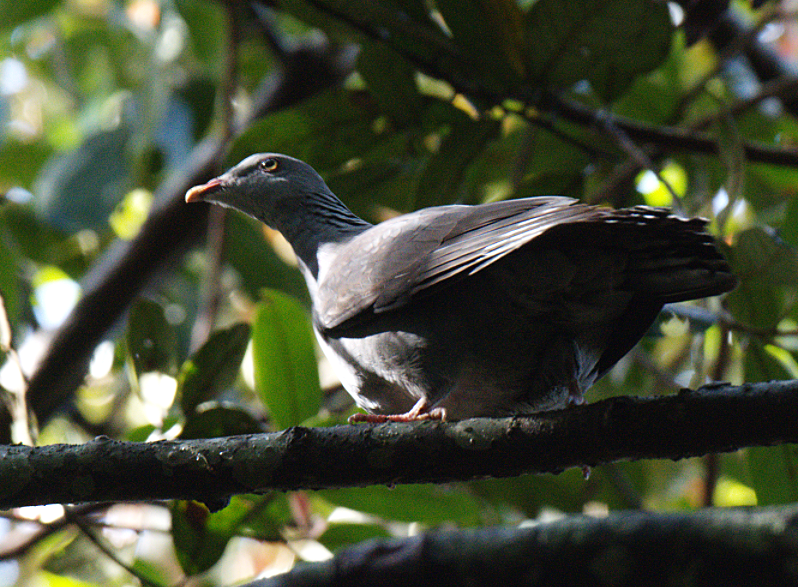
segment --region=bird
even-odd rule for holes
[[[681,218],[666,209],[644,206],[618,209],[589,205],[565,196],[538,196],[471,205],[446,205],[420,209],[373,225],[354,214],[331,190],[310,164],[280,153],[253,154],[218,177],[188,190],[185,202],[207,202],[238,210],[279,231],[292,246],[311,297],[313,332],[347,392],[364,412],[352,415],[349,422],[399,422],[516,416],[583,403],[583,393],[629,352],[651,327],[664,304],[718,295],[735,288],[737,280],[702,218]]]

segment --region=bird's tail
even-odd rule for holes
[[[700,218],[683,219],[670,213],[667,209],[640,206],[621,210],[610,210],[589,222],[601,233],[596,235],[603,244],[612,245],[608,240],[615,241],[629,252],[629,261],[626,270],[627,281],[624,285],[626,289],[654,296],[665,303],[682,301],[721,294],[735,288],[737,280],[726,260],[718,249],[715,239],[706,230],[707,221]]]

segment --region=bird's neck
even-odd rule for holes
[[[328,251],[338,244],[342,244],[373,226],[354,214],[336,197],[330,194],[315,195],[301,203],[301,208],[282,215],[274,228],[280,231],[291,245],[295,253],[314,280],[319,278],[320,253],[323,247]]]

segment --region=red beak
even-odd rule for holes
[[[207,195],[214,192],[222,185],[222,181],[218,178],[214,178],[205,184],[192,187],[186,194],[185,199],[186,203],[190,203],[203,201]]]

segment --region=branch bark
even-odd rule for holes
[[[125,501],[181,498],[217,502],[233,494],[277,490],[312,489],[379,484],[442,482],[560,471],[570,467],[594,466],[617,461],[650,458],[677,459],[744,448],[798,441],[798,381],[784,381],[740,386],[715,385],[658,398],[615,398],[588,405],[514,418],[309,428],[295,427],[275,433],[189,441],[166,441],[151,443],[118,442],[102,437],[83,445],[19,446],[0,447],[0,509],[57,502]]]
[[[711,509],[685,514],[653,514],[630,512],[611,515],[604,519],[576,516],[527,528],[492,528],[431,533],[404,539],[368,541],[340,552],[331,560],[316,564],[301,565],[286,574],[250,583],[244,587],[286,587],[364,585],[402,586],[411,585],[433,585],[437,587],[468,585],[545,585],[549,587],[579,585],[658,586],[662,585],[729,586],[773,586],[794,585],[796,580],[795,558],[798,554],[798,506],[755,510]]]

